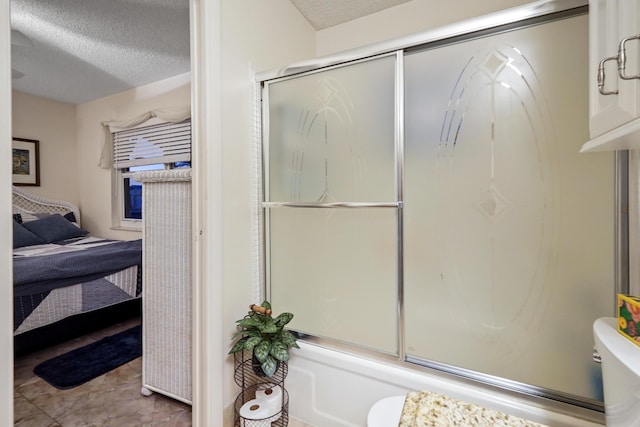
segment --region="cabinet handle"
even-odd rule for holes
[[[598,89],[601,95],[617,95],[619,90],[609,91],[605,90],[605,63],[609,61],[614,61],[619,62],[618,56],[613,57],[609,57],[604,59],[600,61],[598,69],[597,77]]]
[[[617,56],[618,66],[618,73],[621,79],[627,80],[636,79],[640,79],[640,74],[631,75],[627,75],[625,70],[627,57],[626,52],[626,43],[631,40],[640,40],[640,34],[638,34],[633,36],[627,37],[621,40],[619,44],[618,57]]]

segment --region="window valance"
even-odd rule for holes
[[[118,167],[129,167],[124,156],[130,159],[135,150],[139,151],[146,149],[142,146],[138,147],[124,143],[124,138],[119,144],[114,137],[114,133],[118,133],[122,132],[122,138],[126,136],[125,130],[135,127],[153,118],[157,118],[168,123],[181,123],[189,119],[191,115],[190,107],[174,107],[155,109],[146,112],[137,117],[128,120],[116,121],[105,121],[100,124],[103,126],[105,137],[99,163],[99,167],[108,169],[114,166],[114,145],[118,144],[118,163]],[[173,144],[175,146],[179,136],[175,135],[163,140],[162,144],[151,147],[139,157],[149,159],[156,157],[160,150],[164,151],[161,145],[166,143],[165,148],[169,147]],[[179,155],[170,161],[182,161],[184,156],[179,153],[174,153]],[[184,151],[184,144],[178,140],[179,150]],[[176,131],[169,126],[168,128],[171,132]],[[189,144],[190,142],[190,123],[189,125]],[[165,160],[169,157],[165,156]]]

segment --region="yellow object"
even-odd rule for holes
[[[640,347],[640,297],[621,294],[618,294],[618,314],[618,331],[625,337]]]

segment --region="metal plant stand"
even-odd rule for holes
[[[288,394],[284,386],[284,382],[288,372],[288,366],[286,362],[280,362],[274,374],[270,378],[262,372],[259,362],[252,360],[252,351],[241,351],[234,354],[235,369],[234,378],[241,390],[234,403],[235,417],[235,427],[286,427],[288,423]]]

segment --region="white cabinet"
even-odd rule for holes
[[[583,146],[582,151],[597,151],[640,148],[640,0],[590,0],[589,6],[590,33],[589,37],[590,55],[589,86],[590,100],[590,140]]]
[[[170,170],[139,172],[134,175],[134,179],[143,183],[143,320],[142,393],[148,395],[155,391],[188,403],[192,401],[192,277],[191,256],[192,252],[191,211],[191,169],[176,169]]]

